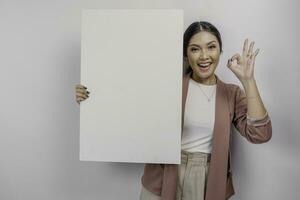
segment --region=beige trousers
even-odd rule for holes
[[[178,182],[177,187],[176,200],[204,200],[206,188],[207,180],[207,176],[209,167],[209,163],[208,158],[209,154],[198,152],[191,153],[183,150],[181,152],[181,164],[178,170]],[[142,189],[140,195],[140,200],[161,200],[160,196],[154,194],[142,186]]]

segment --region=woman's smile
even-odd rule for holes
[[[198,65],[200,69],[201,72],[205,72],[209,71],[210,67],[212,63],[213,62],[208,62],[204,63],[198,63]]]

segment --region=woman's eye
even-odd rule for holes
[[[193,48],[192,48],[191,50],[192,52],[199,49]]]
[[[209,49],[213,49],[217,47],[213,45],[208,47]]]

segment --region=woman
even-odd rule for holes
[[[141,179],[142,189],[140,196],[140,200],[182,200],[226,200],[234,194],[230,164],[230,143],[231,123],[235,126],[239,132],[243,136],[251,143],[263,143],[269,141],[272,135],[271,121],[260,97],[254,76],[254,70],[255,58],[260,50],[253,51],[254,42],[249,43],[245,40],[242,54],[236,54],[228,60],[227,66],[243,84],[244,92],[237,85],[224,83],[215,74],[222,50],[222,41],[219,31],[210,23],[201,21],[192,23],[184,33],[183,56],[188,65],[188,69],[183,72],[182,121],[181,164],[145,164],[144,173]],[[76,91],[78,103],[88,97],[85,86],[77,85]]]

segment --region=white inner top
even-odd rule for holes
[[[181,149],[190,152],[200,152],[211,153],[212,145],[212,137],[215,118],[216,85],[207,85],[201,84],[197,82],[190,78],[188,92],[185,108],[184,124],[182,137],[181,144]],[[211,98],[210,102],[207,98]]]

